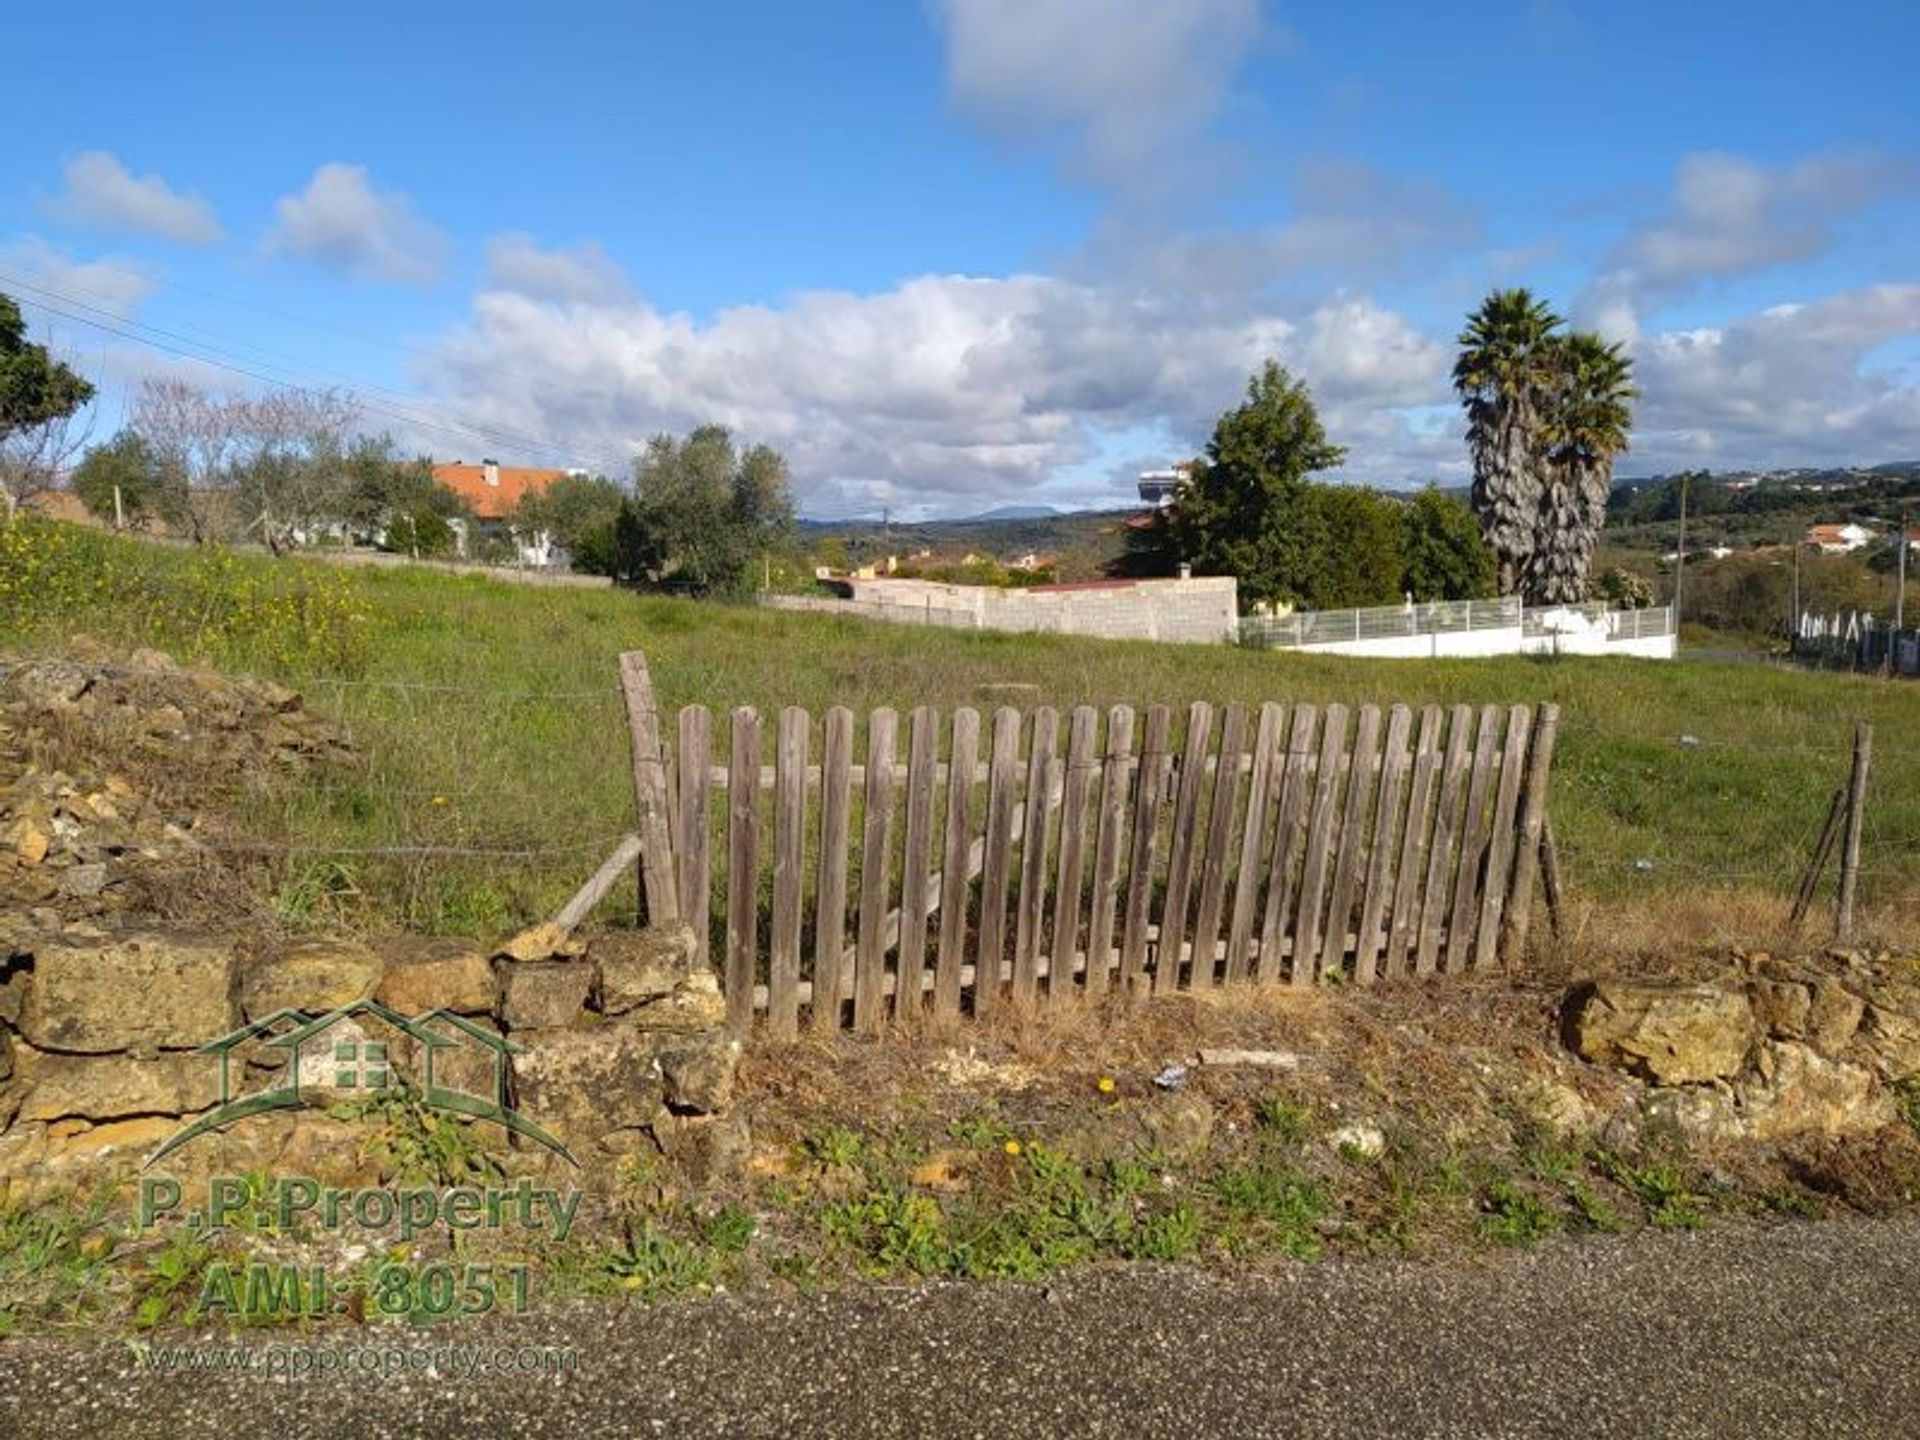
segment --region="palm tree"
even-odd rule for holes
[[[1512,594],[1521,586],[1536,539],[1545,482],[1540,435],[1543,396],[1550,388],[1556,365],[1554,332],[1561,322],[1549,307],[1524,288],[1492,292],[1469,320],[1458,341],[1461,348],[1452,379],[1467,411],[1469,444],[1474,470],[1472,500],[1483,534],[1498,558],[1500,593]]]
[[[1626,451],[1636,390],[1631,383],[1631,362],[1620,344],[1611,344],[1590,332],[1575,332],[1553,341],[1555,379],[1544,409],[1541,434],[1546,460],[1546,479],[1532,556],[1522,587],[1534,603],[1574,603],[1586,598],[1588,573],[1597,536],[1604,523],[1616,456]]]

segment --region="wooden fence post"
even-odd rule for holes
[[[897,717],[895,710],[882,707],[869,714],[857,948],[854,991],[854,1029],[873,1034],[881,1027],[885,1002],[885,923],[890,886],[892,822],[895,792],[894,757]]]
[[[1548,787],[1559,716],[1559,706],[1546,702],[1538,707],[1534,724],[1519,823],[1519,838],[1513,869],[1511,886],[1506,902],[1502,952],[1508,963],[1517,963],[1523,958],[1531,922],[1532,894],[1539,869],[1546,830]]]
[[[640,886],[648,921],[653,925],[677,921],[680,916],[669,819],[669,799],[657,707],[647,662],[642,652],[630,651],[619,655],[621,686],[630,732],[633,779],[643,850],[640,861]]]
[[[1835,790],[1827,815],[1812,856],[1799,885],[1789,918],[1789,929],[1798,929],[1817,889],[1820,875],[1825,868],[1845,812],[1848,791],[1845,786]]]
[[[1866,722],[1859,722],[1856,729],[1852,769],[1849,785],[1845,843],[1843,848],[1838,905],[1836,913],[1836,939],[1844,943],[1852,939],[1867,778],[1871,754],[1872,726]]]
[[[776,798],[775,802],[773,895],[769,957],[769,1031],[777,1039],[793,1039],[797,1033],[803,909],[803,876],[806,763],[811,719],[805,709],[789,706],[780,710],[776,740]]]
[[[734,709],[730,718],[730,752],[725,995],[729,1025],[742,1033],[750,1026],[754,1011],[755,972],[758,949],[759,798],[759,716],[752,708]]]
[[[851,802],[851,761],[854,725],[851,710],[837,706],[828,711],[824,724],[820,816],[820,853],[816,902],[816,929],[809,1022],[815,1031],[839,1029],[844,970],[842,957],[846,923]]]

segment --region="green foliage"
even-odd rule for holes
[[[1619,566],[1612,566],[1602,572],[1592,586],[1593,596],[1619,608],[1632,609],[1646,608],[1655,603],[1653,585],[1645,578]]]
[[[1125,1247],[1128,1258],[1172,1263],[1187,1259],[1198,1249],[1202,1236],[1201,1220],[1193,1208],[1183,1204],[1151,1217],[1138,1227]]]
[[[1530,603],[1565,603],[1585,599],[1588,570],[1599,529],[1605,524],[1615,456],[1625,451],[1631,423],[1631,363],[1622,347],[1585,332],[1561,332],[1562,319],[1525,289],[1495,290],[1467,320],[1452,378],[1468,417],[1468,441],[1474,467],[1473,502],[1485,536],[1497,556],[1499,593],[1522,593]]]
[[[1537,1196],[1507,1178],[1497,1178],[1488,1184],[1482,1198],[1484,1210],[1481,1220],[1482,1232],[1494,1243],[1505,1246],[1524,1247],[1530,1246],[1561,1228],[1560,1216]]]
[[[212,1249],[201,1236],[183,1230],[172,1233],[163,1247],[147,1257],[145,1282],[133,1316],[133,1324],[140,1329],[153,1328],[171,1316],[188,1314],[194,1305],[206,1267],[214,1259]]]
[[[1298,1145],[1313,1134],[1313,1117],[1310,1107],[1284,1095],[1276,1094],[1263,1097],[1255,1104],[1255,1119],[1260,1129],[1281,1144]]]
[[[526,493],[519,503],[513,521],[514,529],[524,536],[544,532],[570,553],[572,567],[577,573],[613,574],[614,529],[627,493],[619,484],[602,476],[566,475],[556,480],[543,491]]]
[[[123,430],[107,442],[90,450],[72,475],[71,486],[90,514],[109,520],[116,518],[116,489],[120,514],[128,525],[137,526],[145,519],[152,498],[161,483],[159,459],[136,431]]]
[[[1493,558],[1466,507],[1431,487],[1410,502],[1363,487],[1314,483],[1309,475],[1339,465],[1345,452],[1328,441],[1304,386],[1271,361],[1250,383],[1246,403],[1221,418],[1208,452],[1173,505],[1125,533],[1126,554],[1112,566],[1117,574],[1170,575],[1183,559],[1199,574],[1235,574],[1243,607],[1275,602],[1326,609],[1398,604],[1410,591],[1416,600],[1479,598],[1493,593],[1497,577]]]
[[[601,1265],[621,1289],[637,1292],[643,1299],[653,1301],[705,1290],[713,1284],[716,1268],[714,1257],[697,1245],[676,1236],[645,1218],[632,1218],[627,1222],[624,1244],[602,1256]]]
[[[752,589],[760,556],[785,541],[794,522],[785,460],[767,445],[755,446],[740,454],[727,428],[708,424],[681,440],[668,435],[655,435],[635,465],[635,497],[622,501],[613,522],[613,574],[621,583],[697,594],[740,594]]]
[[[1631,1157],[1604,1147],[1594,1155],[1597,1169],[1629,1192],[1646,1208],[1651,1224],[1665,1228],[1695,1229],[1706,1223],[1708,1198],[1695,1189],[1689,1171],[1675,1160],[1657,1157]]]
[[[822,1166],[831,1167],[853,1166],[859,1162],[865,1150],[864,1140],[859,1133],[841,1125],[831,1125],[804,1140],[803,1147],[810,1158]]]
[[[1395,604],[1403,598],[1405,517],[1400,502],[1368,489],[1340,485],[1308,486],[1304,494],[1310,507],[1318,511],[1318,526],[1329,538],[1328,548],[1307,583],[1303,599],[1313,609],[1338,609]]]
[[[723,1255],[738,1255],[748,1248],[757,1230],[757,1223],[750,1213],[736,1205],[726,1205],[706,1220],[703,1227],[704,1239],[717,1252]]]
[[[18,304],[9,296],[0,293],[0,439],[70,416],[93,398],[94,386],[49,353],[46,347],[27,340],[25,322]]]
[[[1406,510],[1404,589],[1418,602],[1489,598],[1498,593],[1498,565],[1494,553],[1482,537],[1470,506],[1430,485],[1415,495]]]
[[[345,480],[339,505],[341,518],[355,534],[370,538],[381,537],[378,542],[387,550],[409,554],[411,544],[439,533],[424,517],[437,517],[451,539],[451,527],[444,523],[467,515],[467,507],[456,493],[433,480],[431,461],[424,457],[401,459],[390,436],[364,437],[352,443],[342,461]]]
[[[90,630],[200,658],[283,673],[351,674],[366,661],[369,618],[356,576],[326,567],[297,571],[219,550],[180,553],[64,524],[22,519],[0,529],[0,636],[55,635]]]
[[[82,1206],[62,1198],[32,1206],[13,1197],[0,1198],[0,1337],[27,1320],[44,1318],[66,1321],[86,1316],[102,1308],[107,1299],[108,1268],[119,1239],[105,1224],[112,1195],[104,1189]]]
[[[502,1172],[473,1123],[428,1107],[414,1088],[403,1081],[375,1095],[334,1105],[327,1112],[335,1118],[357,1122],[369,1127],[362,1143],[362,1157],[375,1166],[383,1180],[451,1186],[498,1182]]]
[[[1271,360],[1250,380],[1245,403],[1220,418],[1206,454],[1169,514],[1172,543],[1198,575],[1237,575],[1242,605],[1271,602],[1313,603],[1334,537],[1307,477],[1340,464],[1346,452],[1328,440],[1306,387]]]
[[[1052,565],[1038,566],[1032,569],[1013,568],[988,557],[976,557],[967,562],[904,561],[891,573],[904,578],[915,578],[943,583],[996,588],[1021,588],[1055,583],[1058,574]]]
[[[1252,1163],[1230,1166],[1218,1174],[1212,1182],[1213,1191],[1230,1220],[1262,1222],[1269,1247],[1301,1259],[1318,1258],[1322,1243],[1315,1224],[1326,1214],[1330,1200],[1324,1187],[1282,1165],[1263,1159]]]
[[[1895,1083],[1893,1087],[1895,1105],[1900,1118],[1916,1135],[1920,1135],[1920,1077],[1910,1077]]]
[[[435,558],[452,554],[456,548],[457,538],[448,520],[431,508],[421,505],[393,514],[388,518],[382,548],[418,558]]]

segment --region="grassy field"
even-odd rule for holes
[[[407,569],[357,572],[258,558],[224,560],[218,585],[192,553],[93,539],[89,562],[140,576],[140,604],[85,595],[10,603],[0,617],[0,641],[49,648],[81,630],[113,646],[149,643],[301,685],[311,706],[341,721],[364,756],[364,767],[247,801],[255,830],[290,847],[280,871],[278,903],[289,918],[492,934],[557,907],[630,823],[632,806],[615,657],[629,648],[648,654],[662,705],[782,707],[960,705],[1336,700],[1346,703],[1555,701],[1564,709],[1553,808],[1572,888],[1605,902],[1789,892],[1847,763],[1855,721],[1874,723],[1876,756],[1866,826],[1865,903],[1920,927],[1920,687],[1747,664],[1555,658],[1391,662],[1046,637],[951,633],[594,590],[533,588]],[[223,583],[241,588],[267,624],[284,626],[314,592],[326,601],[311,623],[341,631],[324,643],[260,645],[249,626],[214,622]],[[431,853],[366,854],[401,846]],[[190,592],[198,609],[168,602]]]

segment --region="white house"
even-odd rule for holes
[[[1865,545],[1876,538],[1874,533],[1857,524],[1816,524],[1808,529],[1803,543],[1816,547],[1824,553],[1849,553]]]
[[[470,536],[464,520],[452,521],[462,555],[468,554],[471,541],[484,537],[502,537],[514,546],[517,562],[524,567],[545,568],[562,563],[564,558],[547,531],[522,533],[511,524],[519,503],[527,494],[539,494],[570,472],[564,470],[501,466],[491,459],[478,465],[438,464],[433,467],[433,479],[465,500],[472,514],[477,535]]]

